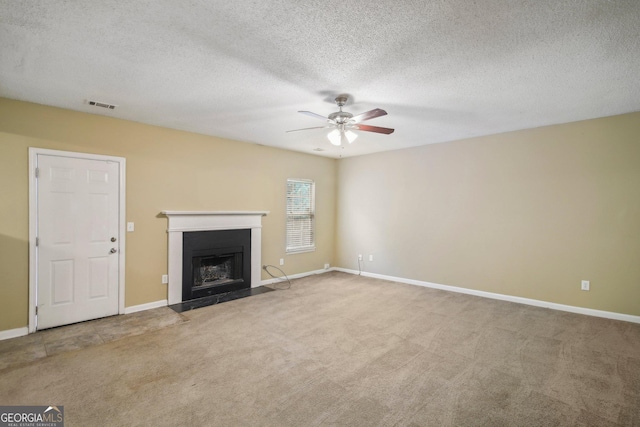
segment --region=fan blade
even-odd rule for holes
[[[355,129],[365,131],[379,133],[386,134],[390,134],[394,132],[394,129],[389,128],[381,127],[366,125],[357,125],[352,127]]]
[[[304,114],[308,116],[321,119],[326,121],[328,118],[312,112],[308,111],[298,111],[299,113]]]
[[[303,131],[306,130],[317,129],[328,128],[333,126],[319,126],[317,127],[313,127],[298,129],[285,131],[288,133],[291,132]]]
[[[382,116],[387,115],[387,111],[377,108],[360,114],[353,117],[351,120],[354,123],[359,123],[363,121],[372,119],[378,117]]]

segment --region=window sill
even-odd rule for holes
[[[310,252],[314,252],[316,249],[315,245],[314,247],[305,248],[295,249],[288,249],[286,250],[286,254],[294,254]]]

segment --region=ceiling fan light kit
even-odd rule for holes
[[[332,145],[339,146],[344,145],[347,143],[351,143],[357,138],[357,134],[350,130],[344,131],[337,128],[329,132],[327,136]]]
[[[343,94],[336,97],[335,101],[339,108],[339,111],[332,113],[327,117],[308,111],[298,111],[299,113],[324,120],[327,122],[325,126],[321,126],[287,131],[292,132],[312,129],[333,128],[327,136],[332,145],[339,146],[343,146],[351,143],[359,136],[353,131],[356,130],[386,134],[394,133],[394,129],[374,126],[362,125],[358,123],[386,115],[386,111],[378,108],[365,112],[355,116],[348,112],[342,111],[342,107],[346,104],[349,95]]]

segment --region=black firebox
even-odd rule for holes
[[[183,232],[183,285],[182,300],[186,301],[212,295],[251,288],[251,229],[240,229],[238,230],[222,230],[187,232]]]

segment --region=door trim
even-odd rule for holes
[[[118,314],[125,314],[125,264],[126,208],[125,204],[126,198],[125,190],[126,186],[126,159],[122,157],[109,156],[86,153],[72,152],[29,147],[29,318],[28,333],[34,333],[37,327],[36,318],[37,292],[37,252],[36,248],[37,226],[37,192],[36,179],[37,155],[44,155],[92,160],[109,161],[119,163],[119,221],[118,238],[121,243],[118,255],[119,270],[118,285]]]

